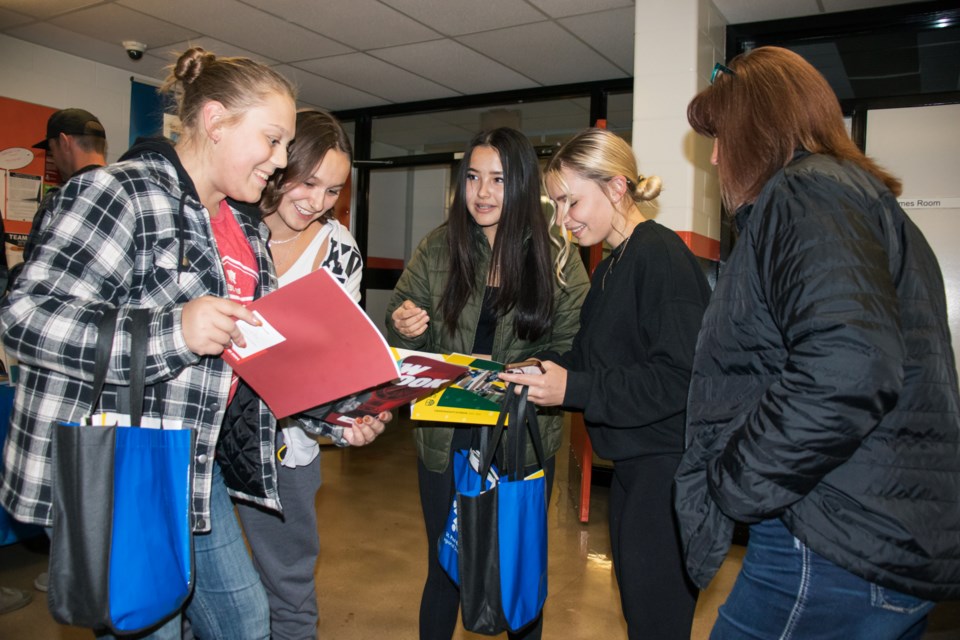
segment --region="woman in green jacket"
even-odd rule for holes
[[[468,145],[458,172],[455,194],[447,222],[427,235],[418,246],[399,281],[387,309],[388,340],[392,346],[433,352],[472,354],[505,363],[519,361],[545,350],[568,350],[579,327],[579,310],[589,285],[582,263],[574,251],[558,279],[552,268],[553,255],[547,222],[541,208],[539,163],[534,149],[524,134],[506,127],[478,134]],[[449,640],[456,628],[460,593],[437,560],[437,541],[442,532],[455,491],[450,462],[453,450],[471,447],[472,428],[431,423],[416,427],[420,493],[428,540],[428,574],[421,601],[419,638]],[[562,417],[558,410],[541,411],[539,424],[545,450],[548,493],[552,484],[555,455],[560,446]],[[542,617],[510,638],[541,638]],[[527,463],[534,462],[529,449]]]

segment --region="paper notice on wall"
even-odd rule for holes
[[[6,183],[6,209],[3,214],[7,220],[32,221],[40,202],[42,182],[40,176],[31,175],[13,172],[8,173]]]

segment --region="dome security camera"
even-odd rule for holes
[[[144,53],[147,48],[146,44],[136,41],[129,40],[121,42],[128,56],[131,60],[138,61],[142,58]]]

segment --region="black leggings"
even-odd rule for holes
[[[673,478],[680,459],[678,455],[651,455],[615,462],[610,494],[610,534],[614,566],[620,591],[621,601],[630,639],[653,638],[660,640],[689,640],[698,591],[687,578],[673,506]]]
[[[456,628],[459,613],[460,597],[459,588],[448,576],[440,564],[437,555],[437,542],[444,529],[454,495],[452,452],[451,460],[444,472],[436,473],[428,470],[418,458],[418,471],[420,495],[427,535],[428,551],[428,572],[422,595],[419,622],[421,640],[450,640]],[[542,631],[542,613],[538,619],[519,632],[507,634],[511,640],[540,640]],[[459,428],[455,430],[451,451],[469,448],[471,443],[471,428]],[[548,504],[551,492],[555,468],[555,459],[551,456],[545,463]]]

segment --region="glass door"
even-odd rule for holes
[[[446,219],[452,194],[451,179],[456,162],[440,164],[370,169],[369,208],[367,240],[367,256],[364,274],[365,306],[368,315],[381,330],[385,332],[384,315],[393,289],[413,251],[424,236]]]

